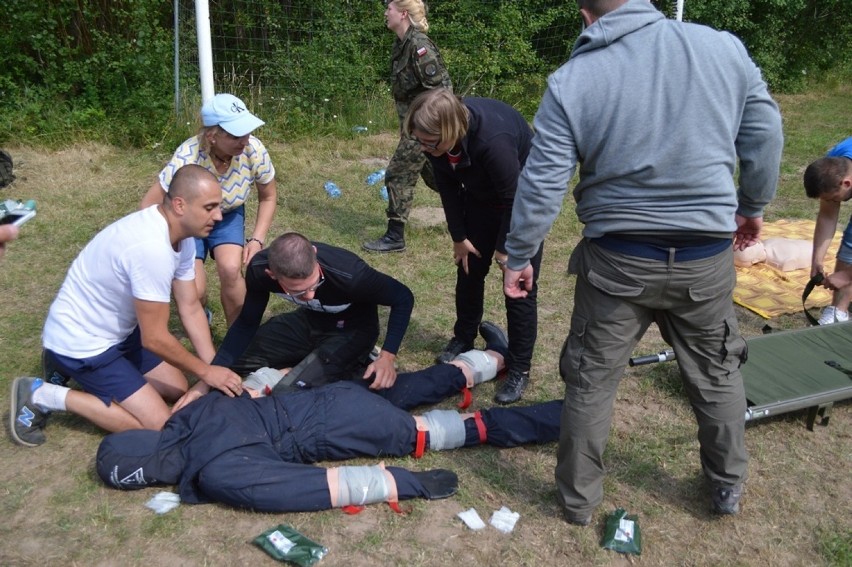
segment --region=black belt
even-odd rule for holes
[[[639,257],[664,262],[669,261],[672,249],[674,252],[674,262],[680,262],[705,259],[715,256],[732,246],[732,240],[712,238],[703,243],[692,245],[673,247],[622,238],[611,235],[606,235],[589,240],[607,250],[631,256]]]

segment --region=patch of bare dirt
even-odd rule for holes
[[[444,225],[446,221],[443,208],[439,207],[414,207],[410,214],[410,220],[415,226],[424,227],[431,227]]]

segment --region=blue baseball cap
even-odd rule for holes
[[[266,123],[247,110],[246,106],[242,100],[231,94],[217,94],[202,106],[201,112],[202,122],[205,127],[219,126],[234,136],[241,137],[250,133]]]

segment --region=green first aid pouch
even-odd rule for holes
[[[634,515],[628,515],[623,509],[619,508],[607,517],[604,534],[601,544],[603,548],[612,550],[621,553],[629,553],[637,555],[641,555],[641,534],[638,522],[638,517]]]
[[[253,543],[261,548],[276,560],[292,562],[302,567],[307,567],[313,565],[323,558],[328,552],[327,548],[307,538],[291,527],[281,524],[264,532],[255,538]]]

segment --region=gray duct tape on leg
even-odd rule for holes
[[[427,421],[429,430],[429,450],[445,450],[452,449],[464,446],[465,438],[465,432],[464,423],[459,413],[453,410],[432,410],[425,413],[422,417]]]
[[[482,350],[470,350],[456,356],[454,360],[458,360],[464,362],[472,370],[473,374],[474,386],[492,379],[497,375],[497,360]]]
[[[273,389],[282,378],[282,374],[279,370],[267,367],[263,367],[251,373],[243,382],[243,386],[253,389],[266,396],[266,388]]]
[[[384,469],[379,466],[343,466],[338,468],[339,481],[337,506],[362,505],[387,501],[390,491]]]

